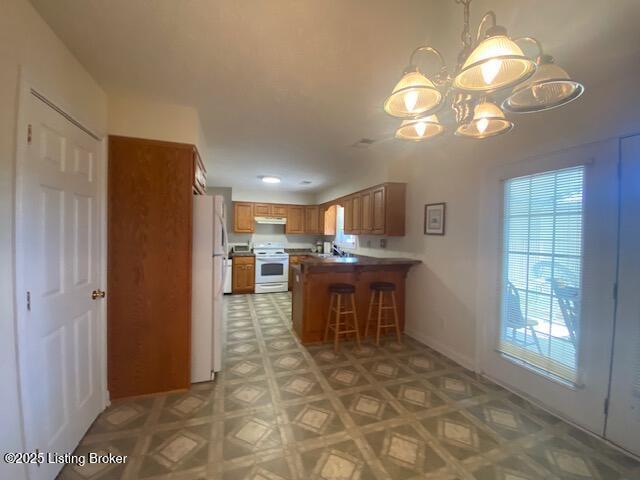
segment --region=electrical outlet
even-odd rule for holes
[[[380,240],[380,248],[384,248],[383,249],[387,247],[387,239],[383,238],[381,239]]]

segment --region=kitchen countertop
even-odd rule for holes
[[[252,257],[256,255],[252,252],[232,252],[230,253],[229,254],[229,258],[245,256],[249,256]]]
[[[299,270],[304,273],[305,271],[328,270],[334,271],[337,270],[343,270],[356,269],[362,267],[404,266],[409,267],[421,263],[421,261],[407,258],[383,258],[357,255],[345,257],[333,256],[326,256],[319,254],[315,254],[301,260],[299,264],[292,265],[292,268]]]

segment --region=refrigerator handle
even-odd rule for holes
[[[228,239],[227,230],[222,216],[219,212],[215,212],[218,218],[222,227],[223,237],[223,247],[224,251],[223,255],[222,276],[218,292],[216,293],[216,297],[219,297],[224,294],[224,286],[226,281],[227,273],[227,267],[226,262],[228,259]]]

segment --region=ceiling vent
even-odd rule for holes
[[[353,144],[352,147],[357,148],[367,148],[372,145],[375,141],[374,139],[368,138],[364,137],[366,138],[362,138]]]
[[[302,185],[310,185],[312,182],[309,180],[303,180],[299,183]]]

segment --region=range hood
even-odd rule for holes
[[[286,218],[284,217],[255,217],[255,222],[259,224],[268,224],[285,225],[286,223]]]

